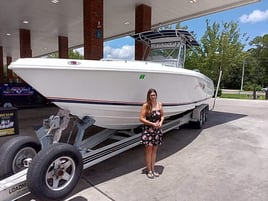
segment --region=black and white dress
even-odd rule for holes
[[[141,143],[145,145],[149,145],[151,146],[156,145],[160,145],[162,142],[163,135],[162,133],[162,129],[160,128],[155,128],[152,126],[144,125],[143,128],[141,138]],[[151,122],[156,122],[161,120],[161,114],[160,110],[155,110],[148,116],[146,116],[146,119]]]

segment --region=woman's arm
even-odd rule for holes
[[[159,123],[159,126],[162,127],[164,119],[164,114],[163,107],[161,102],[159,102],[160,107],[161,119]]]

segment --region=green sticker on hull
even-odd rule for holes
[[[140,74],[139,79],[145,79],[145,74]]]

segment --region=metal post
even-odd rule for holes
[[[241,84],[240,92],[244,91],[243,90],[243,86],[244,76],[244,69],[245,61],[243,61],[242,73]]]

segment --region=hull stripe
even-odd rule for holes
[[[87,99],[78,99],[64,98],[52,97],[48,97],[46,98],[52,102],[72,103],[83,104],[89,104],[106,105],[111,105],[134,106],[142,106],[143,103],[139,102],[129,102],[111,101],[91,100]],[[164,107],[165,106],[173,106],[171,107],[177,106],[181,106],[186,105],[195,104],[199,102],[202,102],[211,98],[206,98],[197,101],[181,103],[162,103]]]

